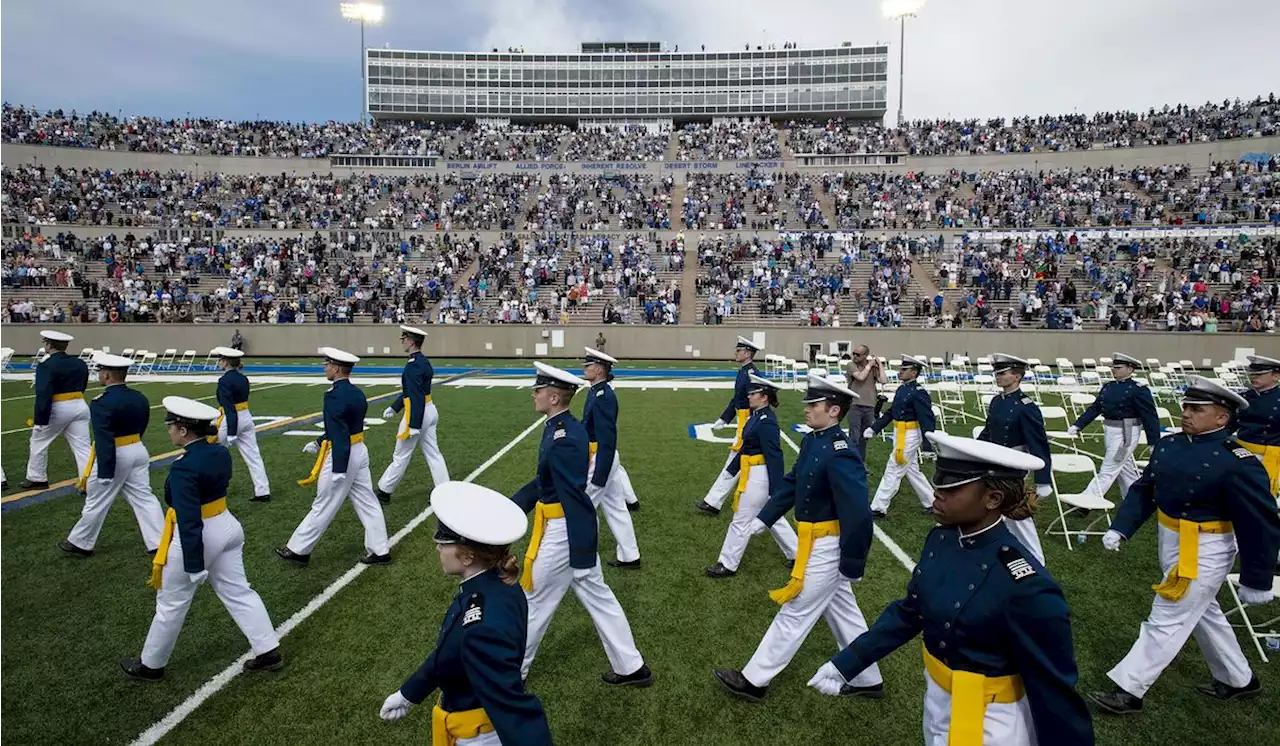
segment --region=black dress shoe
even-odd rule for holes
[[[281,558],[295,563],[304,566],[308,565],[310,556],[308,555],[297,554],[286,547],[275,548],[275,553]]]
[[[87,550],[73,544],[66,540],[61,540],[57,545],[59,549],[66,553],[79,558],[88,558],[93,556],[93,550]]]
[[[785,563],[788,568],[794,570],[796,561],[793,559],[789,560],[788,559]]]
[[[257,656],[245,662],[242,669],[246,672],[275,671],[283,667],[284,662],[278,648]]]
[[[722,563],[718,562],[715,564],[705,569],[705,573],[708,577],[715,578],[726,578],[736,576],[736,570],[727,569]]]
[[[1123,715],[1140,713],[1143,707],[1143,700],[1130,694],[1122,689],[1117,688],[1111,692],[1091,692],[1088,697],[1102,710],[1107,713],[1117,715]]]
[[[637,500],[637,502],[626,503],[627,510],[630,512],[640,512],[640,504]]]
[[[703,500],[699,500],[693,505],[697,510],[712,516],[718,516],[721,510],[708,504]]]
[[[735,669],[715,669],[713,672],[717,679],[733,694],[753,702],[757,702],[763,699],[767,692],[767,687],[758,687],[747,681],[741,672]]]
[[[884,687],[882,683],[876,685],[857,687],[850,684],[843,684],[839,692],[839,696],[846,697],[858,697],[870,699],[880,699],[884,697]]]
[[[375,494],[379,502],[384,505],[390,504],[392,495],[389,493],[385,492],[378,488],[375,488]]]
[[[1211,698],[1222,701],[1255,697],[1261,692],[1261,684],[1255,675],[1248,684],[1243,687],[1233,687],[1215,679],[1209,684],[1195,687],[1196,691]]]
[[[25,479],[18,485],[25,490],[38,489],[46,489],[50,486],[48,481],[34,481],[27,479]]]
[[[362,557],[360,561],[362,564],[369,565],[389,564],[392,561],[389,553],[379,555],[371,552]]]
[[[871,512],[874,520],[875,519],[883,518],[887,516],[887,511],[872,510]]]
[[[150,668],[142,664],[141,659],[126,659],[120,661],[121,668],[126,675],[133,679],[152,683],[161,681],[164,677],[164,668]]]
[[[269,494],[259,496],[255,496],[250,499],[251,502],[263,502],[263,503],[271,501],[271,495]]]
[[[647,687],[653,684],[655,678],[650,668],[645,664],[632,673],[625,675],[620,675],[612,671],[607,672],[600,677],[604,683],[616,686],[628,686]]]
[[[638,558],[631,561],[609,560],[605,563],[610,567],[628,569],[637,569],[641,567],[641,560]]]
[[[4,482],[0,482],[0,490],[6,490],[8,489],[8,485],[7,480],[2,481]]]

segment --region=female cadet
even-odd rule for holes
[[[434,488],[430,501],[438,520],[435,541],[444,573],[461,578],[460,588],[443,620],[435,648],[419,669],[385,700],[379,715],[388,722],[405,717],[411,705],[420,703],[437,687],[442,693],[432,713],[432,746],[491,746],[495,744],[551,744],[548,722],[538,698],[525,691],[520,675],[527,634],[527,604],[524,592],[516,585],[519,569],[509,545],[524,536],[528,523],[521,508],[501,494],[471,483],[447,482]]]
[[[747,388],[747,400],[751,411],[743,428],[738,480],[733,503],[734,515],[726,535],[717,563],[707,568],[705,573],[713,579],[734,576],[750,539],[752,522],[769,499],[771,487],[782,483],[785,472],[780,442],[780,432],[774,409],[778,404],[777,385],[768,380],[750,373]],[[789,562],[794,562],[798,545],[798,537],[794,528],[783,517],[770,528],[771,534]]]
[[[938,451],[933,512],[940,525],[930,533],[904,598],[890,604],[870,629],[820,669],[809,684],[824,694],[838,695],[847,690],[846,681],[921,633],[926,685],[923,728],[925,746],[1023,746],[1028,744],[1086,746],[1094,742],[1090,714],[1076,688],[1077,675],[1067,606],[1060,587],[1010,531],[1003,517],[1019,519],[1031,512],[1031,497],[1024,484],[1026,474],[1044,467],[1039,457],[987,442],[932,432],[927,435]]]

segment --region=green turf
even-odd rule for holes
[[[728,521],[691,510],[724,462],[726,447],[688,439],[687,425],[716,418],[727,393],[621,389],[621,455],[643,504],[634,518],[646,567],[638,571],[606,570],[606,577],[627,611],[641,651],[659,677],[651,690],[613,690],[598,681],[608,664],[588,617],[570,594],[561,605],[528,682],[544,702],[558,744],[918,743],[923,685],[918,644],[911,643],[881,663],[889,695],[879,702],[831,700],[803,686],[835,648],[829,631],[821,623],[762,704],[752,705],[727,697],[711,674],[712,667],[745,665],[777,609],[765,592],[784,583],[788,572],[776,547],[763,536],[752,542],[736,579],[705,579],[701,569],[714,562]],[[200,590],[163,684],[151,687],[122,679],[115,661],[139,653],[155,600],[143,583],[148,566],[131,512],[117,502],[93,560],[80,562],[61,557],[53,545],[74,523],[81,502],[72,496],[9,513],[3,520],[4,711],[13,743],[121,743],[132,739],[246,650],[245,641],[211,592]],[[369,569],[282,641],[287,668],[261,678],[239,677],[192,714],[166,743],[422,743],[429,733],[429,710],[424,705],[396,725],[380,721],[377,707],[429,651],[457,582],[440,574],[427,522],[397,546],[393,565]],[[289,566],[272,556],[308,509],[315,491],[294,485],[310,465],[299,437],[263,436],[260,442],[272,480],[274,503],[263,506],[232,499],[232,509],[245,526],[247,571],[278,625],[353,565],[362,552],[362,534],[352,512],[344,508],[304,570]],[[1150,584],[1159,579],[1153,530],[1148,526],[1119,554],[1104,553],[1096,540],[1069,552],[1062,539],[1044,539],[1050,569],[1064,586],[1072,609],[1082,691],[1109,686],[1104,673],[1128,651],[1151,604]],[[1095,717],[1100,743],[1276,743],[1275,696],[1224,705],[1203,700],[1189,688],[1209,678],[1207,668],[1192,641],[1154,687],[1142,717],[1123,720]],[[463,478],[535,420],[527,390],[442,387],[435,399],[441,411],[440,442],[454,478]],[[877,543],[864,581],[854,589],[869,619],[903,592],[908,571]],[[475,481],[510,494],[531,476],[536,457],[536,430]],[[913,557],[931,526],[908,490],[898,496],[882,527]],[[386,514],[393,533],[425,506],[431,476],[418,458]],[[256,414],[300,414],[317,410],[322,388],[293,386],[254,394]],[[368,440],[375,480],[390,458],[390,427],[373,428]],[[874,485],[890,452],[887,443],[876,441],[868,457]],[[787,392],[779,412],[785,423],[801,421],[799,398]],[[1250,645],[1245,652],[1267,688],[1280,684],[1274,673],[1258,663]],[[248,471],[237,467],[232,495],[249,495]],[[6,440],[6,464],[25,458],[25,446]],[[602,521],[601,559],[613,557],[613,541]],[[967,435],[973,421],[950,428]]]

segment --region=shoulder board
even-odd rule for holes
[[[1133,379],[1129,379],[1134,382],[1134,384],[1140,387],[1145,387],[1148,385],[1146,381],[1137,379]]]
[[[99,394],[92,399],[92,401],[96,401],[102,399],[104,395],[105,394]]]
[[[464,612],[462,618],[462,627],[467,627],[482,621],[483,615],[483,594],[477,593],[473,593],[469,598]]]
[[[1005,545],[999,550],[998,559],[1007,569],[1015,583],[1022,581],[1037,574],[1036,570],[1026,559],[1020,551],[1010,545]]]
[[[1224,444],[1227,448],[1230,451],[1240,459],[1254,458],[1256,455],[1242,446],[1238,441],[1229,439]]]
[[[833,441],[833,450],[838,451],[847,450],[848,444],[846,440],[842,439],[837,439]]]
[[[1021,399],[1021,403],[1028,405],[1033,404],[1033,402],[1029,397],[1023,396]]]
[[[566,436],[567,432],[563,428],[555,430],[553,435],[553,439],[560,439]]]
[[[604,396],[605,392],[606,391],[602,388],[603,389],[598,390],[595,395],[596,397],[600,397]]]
[[[182,460],[186,454],[184,453],[185,454],[181,455],[174,459],[174,463],[176,463]]]

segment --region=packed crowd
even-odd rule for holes
[[[817,179],[814,175],[791,172],[764,173],[753,170],[745,173],[717,174],[687,174],[685,184],[685,195],[682,206],[682,222],[686,229],[734,230],[738,229],[779,230],[786,228],[826,229],[831,228],[814,190]]]
[[[566,139],[563,160],[571,161],[665,161],[670,136],[669,128],[661,128],[655,131],[643,126],[632,127],[578,128]]]
[[[895,133],[876,124],[842,119],[831,119],[824,123],[802,122],[788,122],[787,147],[792,154],[816,154],[820,155],[835,154],[883,153],[897,152],[902,148]]]
[[[525,229],[532,231],[615,230],[621,231],[670,229],[671,195],[675,181],[669,176],[658,178],[642,174],[609,176],[554,174],[546,178],[534,195],[527,198],[527,210],[522,221]]]
[[[780,158],[782,154],[778,133],[772,124],[765,121],[731,123],[689,123],[676,131],[677,148],[677,160],[685,161],[712,160],[771,160]]]

